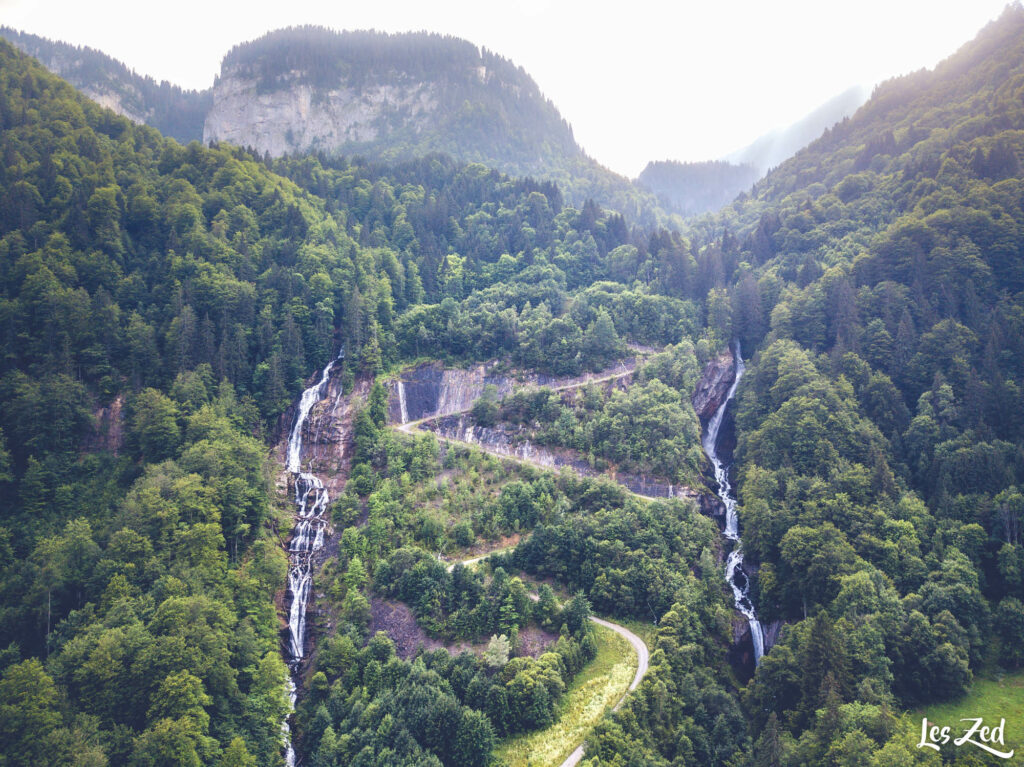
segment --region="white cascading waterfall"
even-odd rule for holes
[[[740,344],[737,340],[735,352],[735,378],[725,398],[708,423],[702,445],[713,466],[718,489],[717,493],[726,508],[724,536],[734,544],[726,563],[726,578],[733,592],[735,608],[747,618],[751,632],[754,650],[755,665],[759,664],[764,650],[763,628],[757,618],[755,609],[749,595],[749,581],[741,566],[743,561],[742,544],[739,536],[735,494],[729,480],[729,466],[724,464],[718,455],[717,450],[720,429],[728,406],[734,397],[745,368],[740,351]]]
[[[400,409],[400,423],[403,424],[408,423],[409,420],[404,382],[399,378],[397,382],[397,387]]]
[[[288,689],[292,711],[296,700],[296,677],[299,672],[305,649],[306,609],[312,588],[313,554],[322,547],[327,520],[325,516],[330,499],[321,479],[301,469],[302,432],[313,406],[321,399],[335,361],[343,357],[343,351],[324,368],[318,382],[303,392],[294,424],[289,435],[287,457],[287,470],[292,475],[295,492],[294,500],[297,508],[296,521],[289,546],[288,594],[292,598],[288,621],[289,629],[289,643],[285,659],[291,671]],[[296,756],[292,742],[289,722],[287,717],[281,726],[285,741],[285,756],[288,767],[295,767]]]

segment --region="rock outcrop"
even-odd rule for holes
[[[93,428],[83,444],[84,450],[104,450],[117,455],[123,445],[125,413],[124,414],[125,396],[121,393],[105,407],[99,408],[93,413]]]
[[[496,364],[492,362],[463,369],[447,369],[440,363],[429,363],[407,370],[388,383],[389,397],[389,418],[391,422],[401,424],[433,416],[444,416],[462,412],[470,409],[474,401],[482,395],[486,385],[494,385],[500,398],[510,393],[517,381],[513,378],[495,373]]]
[[[353,145],[374,142],[387,135],[389,126],[398,125],[418,132],[427,127],[438,105],[435,84],[429,83],[382,84],[358,89],[346,86],[324,89],[302,82],[302,72],[291,73],[293,84],[267,92],[258,79],[232,75],[220,78],[213,92],[213,105],[206,118],[203,131],[203,142],[223,141],[242,146],[249,146],[275,157],[294,152],[321,151],[328,153]]]
[[[550,168],[587,161],[567,124],[529,76],[510,61],[464,40],[427,33],[386,34],[370,31],[334,31],[313,26],[278,30],[233,49],[226,55],[213,88],[213,104],[205,119],[203,141],[227,141],[274,155],[315,151],[390,160],[407,159],[435,152],[520,175],[535,175]]]
[[[750,624],[740,612],[734,612],[731,620],[732,632],[732,643],[727,653],[727,658],[738,679],[744,683],[754,676],[756,668],[754,656],[754,647]]]
[[[344,394],[341,377],[341,366],[337,365],[325,387],[323,397],[313,406],[304,428],[301,456],[302,464],[321,478],[332,499],[339,495],[348,476],[352,451],[352,425],[356,404],[368,394],[370,386],[368,381],[357,381],[351,392]],[[296,416],[296,408],[293,404],[282,416],[277,424],[279,463],[283,465],[287,449],[288,435]],[[278,482],[287,484],[288,476],[285,470]]]
[[[785,623],[782,619],[777,619],[769,622],[763,623],[764,629],[765,652],[766,652],[777,643],[781,635],[782,629]]]
[[[708,362],[698,383],[691,400],[694,408],[702,424],[706,424],[719,407],[726,397],[735,377],[735,367],[733,353],[727,349]]]
[[[426,363],[404,371],[388,382],[389,400],[389,419],[391,423],[401,424],[426,418],[451,415],[468,411],[487,385],[495,385],[499,399],[511,393],[515,387],[532,386],[546,386],[556,389],[566,389],[613,377],[618,381],[628,380],[637,366],[637,358],[629,358],[608,370],[571,377],[558,378],[536,373],[513,375],[500,372],[498,363],[493,361],[464,369],[446,368],[439,362]]]

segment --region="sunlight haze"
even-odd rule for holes
[[[572,126],[577,140],[590,155],[616,171],[634,178],[649,160],[673,159],[687,161],[719,158],[742,147],[770,129],[790,124],[851,85],[871,86],[883,79],[937,63],[974,36],[978,29],[1002,11],[1004,0],[975,0],[969,3],[893,2],[827,3],[797,0],[783,2],[677,3],[636,2],[617,4],[525,0],[499,5],[458,0],[432,3],[392,0],[361,4],[300,0],[293,2],[181,2],[145,7],[127,0],[40,0],[2,0],[0,22],[33,34],[100,49],[143,74],[198,90],[211,86],[222,57],[232,46],[286,25],[317,24],[339,29],[424,30],[459,36],[511,59],[531,75]]]

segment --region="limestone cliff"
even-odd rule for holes
[[[236,47],[225,56],[213,90],[213,105],[205,120],[204,141],[226,141],[275,155],[313,151],[392,159],[412,158],[434,151],[523,175],[584,158],[567,124],[521,67],[463,40],[424,33],[391,35],[373,32],[336,31],[315,27],[302,27],[274,31],[259,39]]]
[[[290,85],[270,92],[263,91],[259,80],[235,75],[221,78],[214,90],[213,106],[206,118],[203,133],[203,142],[220,141],[251,147],[275,157],[294,152],[313,151],[331,152],[378,141],[397,128],[420,132],[429,125],[429,118],[437,109],[436,86],[431,83],[380,84],[358,90],[348,85],[324,90],[302,81],[302,71],[293,71],[284,81]]]

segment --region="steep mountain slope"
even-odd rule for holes
[[[723,161],[684,163],[673,161],[649,162],[637,179],[638,185],[654,192],[666,207],[688,217],[711,211],[716,211],[734,200],[738,193],[748,189],[760,176],[760,172],[752,165],[738,165]]]
[[[688,217],[718,210],[734,200],[770,169],[788,158],[820,136],[822,132],[851,115],[864,103],[868,94],[861,87],[854,87],[835,97],[792,125],[761,136],[748,146],[729,155],[724,160],[687,163],[672,161],[651,161],[636,180],[637,185],[655,193],[666,208]]]
[[[158,83],[152,78],[140,76],[118,61],[97,50],[54,41],[7,27],[0,27],[0,35],[28,54],[36,58],[52,72],[62,77],[91,99],[138,123],[144,123],[156,128],[163,134],[184,143],[202,139],[203,123],[212,103],[212,91],[187,91],[165,81]]]
[[[742,695],[754,735],[754,764],[904,764],[919,756],[920,718],[894,718],[892,711],[921,706],[930,720],[929,703],[962,696],[975,676],[1023,666],[1024,592],[1024,497],[1024,173],[1024,9],[1017,3],[938,67],[884,83],[860,110],[762,179],[752,193],[707,222],[701,249],[720,258],[724,286],[708,297],[708,325],[721,337],[736,336],[753,356],[739,392],[737,465],[741,528],[747,557],[761,561],[754,585],[759,616],[788,624]],[[595,739],[600,764],[628,761],[667,764],[680,754],[677,740],[650,735],[689,714],[684,705],[668,716],[658,706],[655,671],[649,691]],[[942,746],[942,759],[970,759],[969,752]],[[686,667],[682,657],[665,678]]]
[[[823,131],[850,116],[866,101],[869,95],[864,87],[854,86],[832,98],[798,121],[784,128],[768,132],[754,140],[751,144],[728,155],[723,160],[740,165],[752,165],[761,175],[776,166],[819,137]]]
[[[464,40],[428,33],[388,34],[363,31],[334,32],[317,26],[278,30],[231,50],[225,57],[213,90],[213,104],[203,128],[204,141],[226,141],[275,156],[314,151],[329,154],[354,154],[387,161],[408,159],[439,151],[465,162],[478,162],[511,175],[557,180],[568,199],[580,205],[588,197],[648,224],[658,219],[654,198],[633,188],[628,180],[605,169],[584,154],[574,140],[571,128],[522,67]]]
[[[689,278],[689,245],[676,234],[632,235],[620,215],[564,207],[557,188],[435,155],[394,167],[304,156],[265,162],[234,146],[181,145],[93,103],[6,43],[0,42],[0,502],[0,755],[11,765],[282,764],[282,721],[289,710],[278,617],[289,613],[287,550],[305,551],[301,524],[294,532],[287,495],[300,479],[267,461],[271,441],[288,430],[305,379],[343,351],[323,387],[332,407],[315,412],[302,469],[337,471],[324,485],[345,490],[324,512],[327,564],[316,571],[307,648],[296,668],[302,702],[292,730],[301,753],[328,765],[348,761],[350,743],[365,764],[483,767],[496,737],[546,726],[565,687],[593,654],[588,599],[624,616],[668,611],[680,591],[695,588],[698,560],[705,578],[721,581],[710,553],[715,527],[684,500],[643,503],[606,483],[513,469],[477,455],[446,453],[427,433],[408,440],[388,429],[383,370],[426,354],[461,360],[500,356],[508,363],[565,376],[599,368],[624,352],[624,339],[667,347],[644,367],[639,395],[615,400],[615,428],[654,435],[668,414],[680,422],[696,370],[697,305],[633,285],[636,279],[698,291]],[[616,545],[573,555],[602,566],[579,573],[573,588],[587,592],[560,605],[549,588],[534,609],[521,580],[495,569],[492,579],[439,565],[435,554],[518,536],[546,523],[548,540],[573,538],[585,519],[587,547],[616,538]],[[499,632],[507,638],[488,659],[439,651],[415,661],[396,656],[395,643],[371,631],[381,599],[402,599],[413,637],[480,642]],[[728,638],[720,620],[702,633],[707,662],[722,674]],[[711,616],[728,609],[720,590],[708,589],[690,602]],[[684,451],[697,430],[689,412],[690,429],[668,435]],[[552,569],[547,551],[534,548],[531,567]],[[692,726],[695,738],[709,739],[711,723]],[[380,718],[352,716],[350,707],[380,712]],[[614,586],[596,575],[614,564]],[[659,417],[642,418],[653,398]]]

